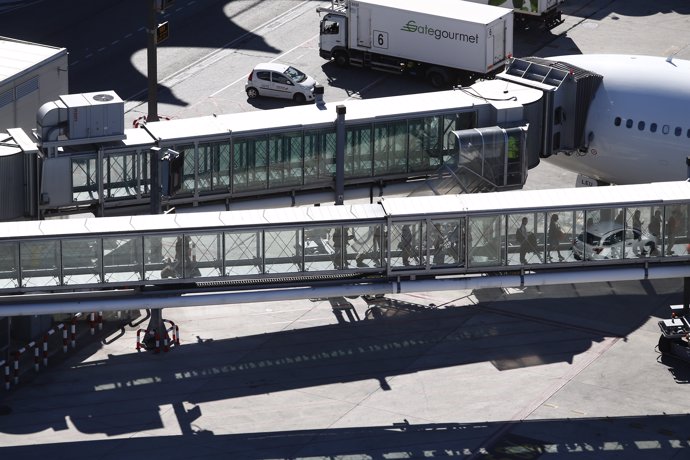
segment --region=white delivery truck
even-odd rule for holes
[[[507,60],[513,54],[513,10],[459,0],[331,0],[331,6],[316,9],[320,13],[325,13],[320,23],[320,56],[342,66],[353,65],[397,73],[408,73],[424,77],[436,88],[453,84],[467,84],[476,78],[489,77],[502,70]]]
[[[549,29],[563,22],[562,17],[562,13],[560,9],[560,5],[565,0],[466,0],[477,3],[514,9],[515,15],[515,22],[524,26],[528,26],[531,24],[540,23]]]

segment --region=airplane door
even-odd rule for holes
[[[371,41],[372,37],[371,28],[371,9],[360,6],[358,10],[357,29],[357,42],[358,46],[369,48],[371,47]]]

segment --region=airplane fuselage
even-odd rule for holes
[[[586,148],[579,151],[552,155],[545,160],[566,169],[607,183],[626,184],[687,179],[686,157],[690,156],[690,61],[657,57],[625,55],[574,55],[549,58],[576,66],[602,75],[603,79],[595,94],[588,112],[585,128]]]

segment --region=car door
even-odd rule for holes
[[[276,72],[271,72],[271,79],[272,81],[271,88],[274,93],[274,97],[286,98],[291,99],[295,91],[295,86],[293,82],[283,74]]]
[[[255,85],[256,85],[260,95],[265,96],[274,97],[271,80],[271,71],[255,71]]]

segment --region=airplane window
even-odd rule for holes
[[[650,131],[653,133],[656,132],[657,128],[657,124],[655,123],[651,123],[650,127]]]
[[[638,121],[638,130],[643,131],[645,127],[645,123],[644,121],[640,121],[639,123]]]
[[[616,117],[614,121],[614,125],[616,126],[620,126],[621,122],[621,118],[620,117]]]
[[[680,127],[676,127],[674,132],[675,136],[680,136],[682,133],[682,128]]]
[[[627,119],[626,122],[626,126],[627,128],[631,128],[633,125],[633,120],[629,119]]]
[[[690,129],[688,129],[687,132],[687,137],[690,138]]]
[[[662,129],[662,133],[664,134],[668,134],[670,130],[670,129],[669,125],[663,125]]]

